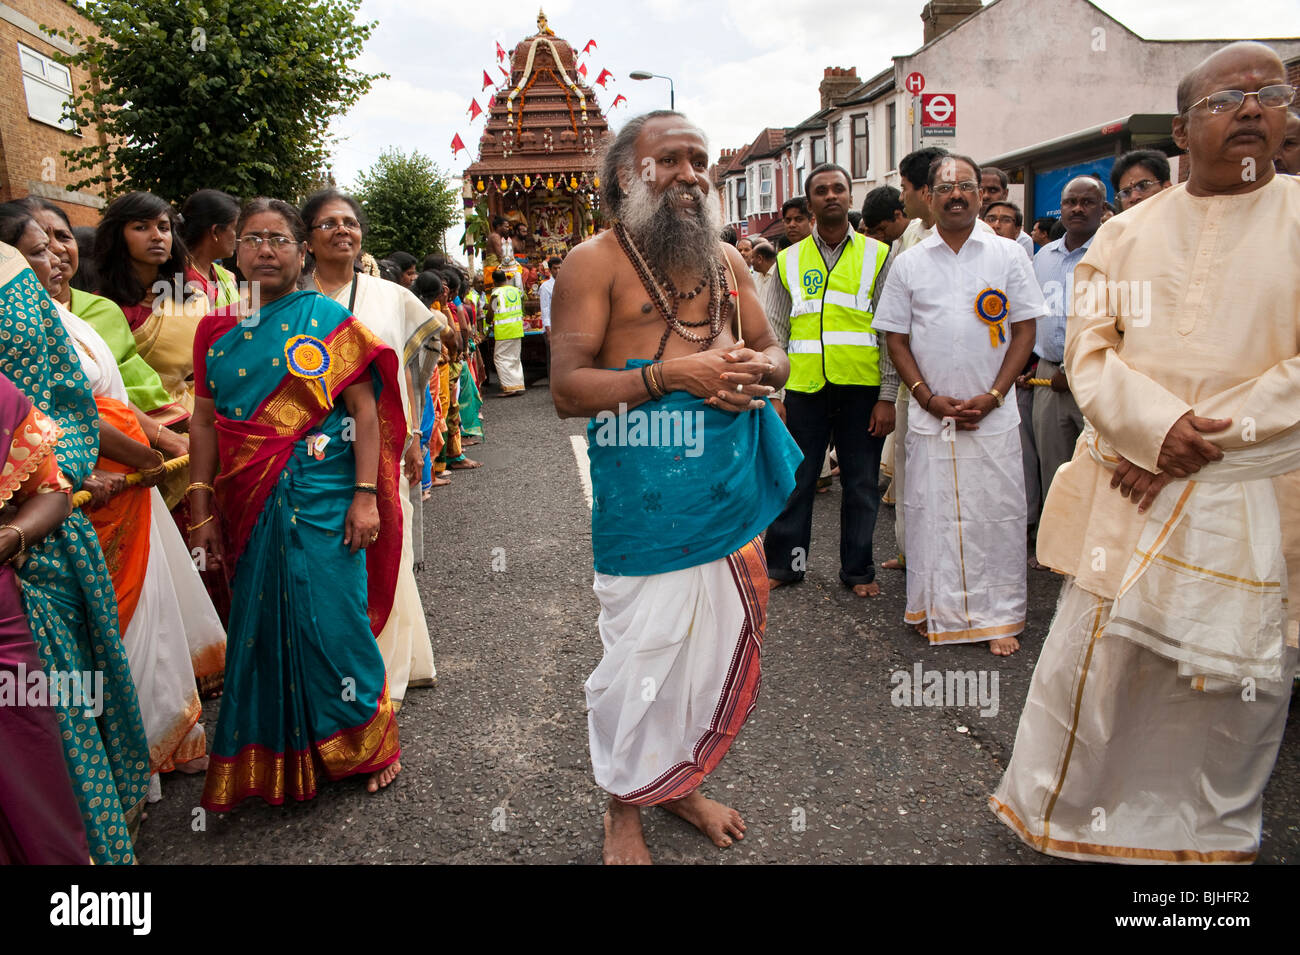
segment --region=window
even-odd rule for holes
[[[812,163],[814,167],[823,164],[827,162],[826,153],[826,139],[823,135],[819,137],[813,137],[811,141],[812,151]]]
[[[736,184],[737,192],[737,221],[747,218],[747,180],[743,177],[738,179]]]
[[[853,179],[863,179],[867,177],[869,164],[868,159],[868,129],[867,116],[864,114],[852,117],[851,123],[852,133],[852,167],[851,171]]]
[[[773,177],[773,167],[769,162],[759,165],[759,181],[758,185],[759,209],[760,213],[769,213],[773,211],[774,182]]]
[[[74,121],[64,118],[64,107],[72,99],[72,86],[70,74],[67,68],[42,54],[18,44],[29,118],[73,132],[77,131]]]
[[[888,171],[896,168],[898,163],[897,148],[897,129],[896,104],[892,102],[887,105],[887,119]]]

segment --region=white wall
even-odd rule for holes
[[[1182,76],[1226,41],[1146,42],[1083,0],[997,0],[939,41],[913,56],[895,58],[895,80],[900,90],[907,74],[919,70],[926,78],[925,92],[947,92],[957,94],[957,136],[945,146],[980,160],[1058,137],[1136,113],[1175,113],[1176,85]],[[1300,40],[1274,44],[1284,60],[1300,54]],[[910,150],[910,129],[900,144],[900,156]],[[905,120],[908,96],[904,94],[899,106]],[[1229,7],[1225,7],[1225,27],[1232,28]]]

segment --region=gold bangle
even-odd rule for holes
[[[161,434],[164,427],[161,421],[157,422],[158,426],[154,441],[153,443],[156,449],[157,444],[161,441]]]
[[[206,490],[214,494],[215,494],[215,488],[213,485],[203,482],[193,482],[186,487],[185,494],[187,495],[192,491],[198,489]]]
[[[1003,395],[995,388],[990,388],[987,393],[994,397],[998,407],[1003,407],[1005,399]]]
[[[190,532],[203,526],[214,519],[215,514],[210,514],[209,516],[196,524],[187,526],[187,532]]]
[[[354,489],[373,490],[377,490],[377,483],[359,482],[354,482]]]
[[[24,531],[16,525],[11,523],[6,523],[0,526],[0,530],[8,529],[17,533],[19,538],[19,549],[15,554],[11,556],[10,560],[16,559],[22,556],[27,550],[27,543]]]
[[[915,394],[915,389],[925,383],[923,379],[918,379],[916,383],[915,383],[909,387],[909,391],[913,394]]]

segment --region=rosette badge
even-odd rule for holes
[[[976,317],[988,327],[991,347],[996,348],[1007,341],[1005,331],[1005,323],[1008,307],[1008,297],[1003,291],[993,288],[986,288],[977,295],[975,302]]]
[[[332,401],[325,377],[331,365],[332,360],[327,346],[324,341],[308,335],[296,335],[286,343],[285,350],[286,362],[290,372],[296,377],[317,383],[321,389],[324,403],[327,408],[332,408]]]

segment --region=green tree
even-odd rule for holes
[[[444,251],[444,233],[460,219],[461,194],[445,173],[428,157],[417,151],[407,155],[399,150],[385,150],[371,168],[359,174],[353,193],[364,208],[368,222],[368,233],[363,244],[365,250],[379,257],[399,248],[418,257],[433,251]]]
[[[102,128],[103,137],[65,154],[72,172],[86,175],[70,189],[96,188],[108,197],[132,189],[147,189],[175,203],[202,187],[220,188],[244,199],[259,194],[296,201],[327,167],[330,120],[350,108],[382,74],[365,74],[349,67],[376,24],[355,22],[359,0],[86,0],[81,9],[102,31],[96,35],[59,31],[81,50],[61,59],[88,71],[92,81],[79,87],[70,113],[82,129]]]

